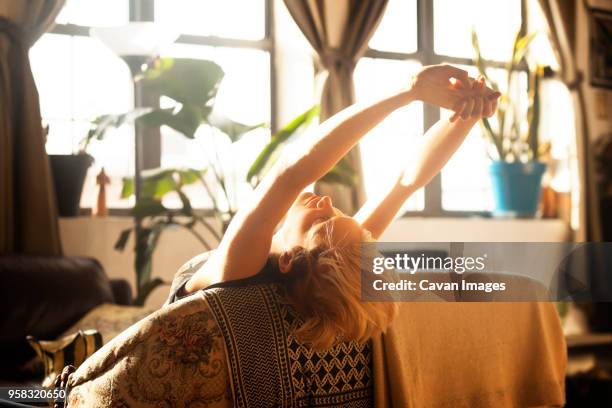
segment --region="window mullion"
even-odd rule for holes
[[[138,171],[161,167],[161,132],[159,127],[148,127],[146,136],[139,134],[136,137],[141,139],[136,143],[135,160],[138,165]],[[130,10],[129,14],[131,22],[146,21],[154,21],[154,2],[147,0],[130,0],[129,4]],[[134,102],[136,108],[145,106],[155,108],[159,107],[159,96],[145,92],[138,84],[134,84],[135,97]],[[139,125],[135,124],[137,134]]]
[[[434,52],[434,18],[433,1],[427,0],[417,0],[418,34],[418,50],[422,57],[422,61],[423,65],[429,65],[437,63],[436,56]],[[434,216],[441,215],[442,211],[441,200],[441,178],[438,173],[424,189],[424,197],[425,201],[424,208],[424,215]],[[423,119],[424,129],[428,129],[436,123],[440,118],[439,109],[429,104],[424,104],[424,121]]]
[[[277,63],[276,41],[275,36],[276,31],[274,21],[274,0],[265,0],[265,40],[268,44],[269,65],[270,85],[270,122],[271,134],[275,134],[281,125],[278,121],[279,120],[278,109],[279,91],[278,86]]]

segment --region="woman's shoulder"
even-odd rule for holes
[[[169,295],[165,305],[171,304],[190,295],[185,290],[186,283],[196,274],[201,270],[206,267],[208,262],[215,252],[215,250],[211,250],[198,255],[192,258],[180,267],[173,278]],[[270,256],[261,270],[256,275],[246,278],[227,281],[213,281],[213,276],[211,275],[211,280],[203,290],[218,288],[241,287],[258,284],[279,283],[283,281],[282,275],[275,266],[274,257]]]
[[[274,265],[273,257],[269,257],[265,264],[256,275],[244,278],[232,280],[223,281],[212,284],[203,289],[206,290],[217,288],[233,288],[244,287],[262,284],[283,283],[283,276]]]

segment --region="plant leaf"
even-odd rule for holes
[[[176,113],[174,108],[164,109],[156,109],[142,116],[139,120],[148,126],[153,127],[157,127],[165,125],[175,130],[188,138],[193,139],[197,130],[203,121],[209,108],[202,109],[191,105],[183,105]]]
[[[133,207],[131,212],[134,217],[139,218],[159,216],[167,213],[168,209],[164,207],[160,201],[148,198],[143,198]]]
[[[179,189],[177,189],[176,192],[179,196],[180,199],[183,206],[181,210],[181,213],[186,216],[192,216],[193,212],[191,204],[189,199],[185,193]]]
[[[529,126],[528,137],[528,144],[534,159],[537,159],[539,151],[539,138],[540,110],[541,106],[540,95],[540,83],[544,73],[544,66],[537,65],[534,70],[530,74],[530,80],[531,84],[529,92],[529,103],[527,116]]]
[[[528,50],[528,48],[531,43],[539,33],[537,31],[524,35],[526,36],[517,36],[515,41],[513,57],[513,62],[516,67],[520,62],[525,56]]]
[[[499,87],[497,83],[489,78],[487,74],[485,61],[482,57],[481,50],[477,33],[473,27],[471,34],[472,41],[472,45],[474,52],[474,56],[475,64],[479,72],[486,80],[491,86],[494,91],[499,91]]]
[[[503,148],[501,144],[501,138],[496,135],[491,126],[488,118],[484,117],[481,121],[485,130],[486,135],[494,145],[499,155],[500,159],[503,157]]]
[[[135,257],[134,264],[136,276],[137,291],[140,291],[143,282],[146,282],[150,276],[151,270],[151,259],[147,256],[148,252],[148,240],[152,232],[152,228],[141,227],[135,229],[135,237],[136,241],[135,248]]]
[[[198,170],[198,169],[187,168],[185,169],[175,169],[175,171],[179,177],[181,185],[187,185],[195,183],[201,180],[201,178],[207,171],[207,169]]]
[[[219,65],[211,61],[206,60],[175,58],[161,58],[156,60],[153,66],[145,71],[142,82],[145,89],[170,98],[185,105],[194,105],[200,107],[209,105],[216,95],[220,82],[225,74]]]
[[[207,170],[169,168],[167,169],[156,169],[143,171],[141,175],[141,198],[160,200],[168,193],[176,190],[179,186],[192,184],[200,180],[200,178]],[[121,198],[128,198],[134,194],[134,181],[133,177],[124,177]]]
[[[236,142],[245,134],[255,129],[265,126],[267,124],[263,123],[252,125],[248,125],[231,120],[230,118],[220,113],[214,111],[208,116],[207,121],[210,125],[218,129],[227,135],[232,142]]]
[[[156,288],[161,285],[167,285],[168,283],[164,281],[160,278],[156,278],[149,281],[144,284],[138,288],[138,295],[134,301],[134,305],[140,306],[144,305],[148,297],[152,292]]]
[[[115,244],[114,247],[115,250],[122,251],[124,250],[129,238],[133,228],[129,228],[122,231]]]
[[[142,227],[136,230],[138,235],[136,251],[135,266],[138,289],[138,291],[150,281],[152,266],[152,257],[160,238],[161,234],[170,224],[165,220],[156,222],[149,228]]]
[[[301,128],[310,124],[314,118],[318,116],[319,112],[319,106],[315,105],[295,118],[288,124],[284,127],[276,134],[272,136],[270,142],[264,147],[250,167],[247,174],[247,180],[253,184],[256,184],[256,179],[260,179],[263,175],[265,169],[269,167],[268,163],[277,149]]]
[[[91,126],[85,138],[80,143],[79,151],[84,153],[93,139],[102,140],[110,129],[119,127],[126,123],[132,123],[138,118],[148,113],[153,109],[150,108],[138,108],[126,113],[120,114],[107,114],[99,116],[91,121]]]

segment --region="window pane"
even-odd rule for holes
[[[444,210],[467,211],[486,211],[491,210],[493,205],[488,168],[490,161],[486,153],[488,146],[488,141],[484,139],[478,123],[471,131],[462,145],[445,166],[442,171],[442,206]],[[441,111],[441,117],[445,119],[450,118],[450,111]]]
[[[471,43],[471,31],[473,26],[478,34],[483,58],[504,61],[510,58],[514,38],[520,27],[521,19],[521,13],[520,0],[467,0],[463,1],[449,0],[434,0],[434,36],[435,52],[439,54],[460,57],[472,58],[474,54]]]
[[[71,62],[72,58],[72,38],[68,36],[52,34],[44,34],[30,50],[30,62],[39,94],[42,117],[48,120],[53,119],[72,119],[72,101],[70,92],[73,75]],[[70,145],[67,150],[72,150]]]
[[[390,0],[388,4],[384,15],[377,29],[369,43],[369,47],[378,50],[405,53],[417,52],[417,33],[416,0]]]
[[[67,0],[66,4],[56,19],[56,22],[60,24],[73,24],[85,26],[110,26],[126,24],[129,20],[129,0]]]
[[[492,209],[493,205],[490,181],[488,170],[490,159],[488,153],[495,157],[495,152],[488,140],[484,138],[479,122],[471,131],[462,145],[442,170],[441,178],[442,184],[442,206],[444,210],[459,211],[488,211]],[[513,81],[513,95],[520,95],[517,106],[522,118],[525,118],[527,107],[527,77],[525,73],[519,73]],[[507,88],[507,74],[505,70],[499,69],[488,69],[489,78],[497,83],[501,91],[505,93]],[[469,71],[470,76],[476,76],[478,73],[475,67],[458,66]],[[441,110],[441,119],[448,119],[451,115],[451,111]],[[495,115],[490,120],[493,129],[497,129],[497,119]],[[522,120],[521,128],[527,129],[526,121]]]
[[[215,109],[235,120],[247,124],[270,123],[270,77],[269,54],[260,50],[175,44],[166,49],[163,55],[167,56],[197,58],[213,60],[223,68],[225,75],[216,98]],[[168,128],[162,127],[162,167],[181,167],[204,168],[213,163],[223,163],[223,168],[217,168],[218,172],[223,173],[229,181],[228,186],[231,202],[235,205],[243,201],[251,191],[246,181],[246,172],[258,153],[269,139],[270,133],[268,129],[259,129],[249,133],[239,142],[231,144],[226,136],[206,126],[202,126],[198,131],[194,140],[190,140]],[[206,208],[211,206],[211,201],[202,185],[198,184],[186,188],[194,207]],[[226,200],[215,179],[214,172],[209,171],[206,177],[220,201],[225,206]],[[170,197],[164,204],[177,207],[181,204],[177,197]]]
[[[265,35],[265,0],[185,0],[178,2],[174,0],[155,0],[155,18],[158,22],[169,25],[184,34],[205,35],[250,40],[262,39]]]
[[[32,69],[40,97],[41,113],[44,121],[49,127],[46,149],[49,154],[69,154],[78,150],[79,143],[87,133],[90,120],[102,114],[124,112],[132,108],[133,102],[131,82],[128,69],[123,62],[104,47],[96,40],[86,37],[73,37],[65,35],[46,34],[31,48],[30,55]],[[104,140],[92,142],[88,150],[95,160],[95,164],[90,168],[85,184],[81,202],[81,207],[91,207],[96,202],[97,192],[95,178],[102,166],[111,179],[111,184],[107,188],[107,202],[110,207],[125,207],[131,204],[126,200],[120,200],[121,178],[133,174],[133,127],[125,124],[122,128],[110,131]]]
[[[383,193],[387,186],[386,181],[393,182],[406,162],[406,158],[419,137],[423,134],[423,108],[421,103],[413,103],[408,106],[397,110],[361,140],[360,146],[366,192],[368,196],[376,196]],[[420,66],[419,62],[366,58],[362,58],[358,64],[354,75],[357,101],[367,101],[390,94],[407,85],[410,75],[416,71]],[[422,210],[424,201],[423,191],[419,190],[404,205],[403,210]]]
[[[107,204],[109,208],[128,208],[134,205],[133,197],[128,200],[120,198],[123,183],[122,179],[126,176],[133,176],[134,172],[134,127],[130,125],[123,125],[122,127],[109,131],[103,141],[94,141],[88,150],[95,159],[94,165],[89,169],[81,201],[81,208],[95,207],[98,191],[96,177],[103,167],[110,180],[110,184],[106,186]],[[79,134],[85,134],[87,122],[81,124]]]

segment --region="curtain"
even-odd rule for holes
[[[549,36],[559,60],[561,78],[571,92],[574,101],[576,120],[576,141],[578,160],[580,185],[579,214],[579,226],[575,237],[576,241],[601,241],[601,229],[599,203],[590,135],[584,90],[583,73],[577,69],[576,57],[577,53],[577,46],[575,37],[576,29],[576,2],[572,0],[538,0],[547,21],[549,32]]]
[[[322,121],[355,102],[355,94],[353,80],[353,72],[357,62],[367,48],[368,42],[378,26],[387,4],[388,0],[284,0],[288,10],[299,27],[318,55],[319,62],[327,74],[323,85],[320,104]],[[349,213],[355,212],[364,199],[363,177],[361,177],[361,165],[358,145],[348,155],[346,159],[358,177],[358,185],[344,198],[332,193],[336,206]],[[342,187],[335,186],[335,190],[342,192]]]
[[[30,47],[53,23],[65,0],[30,0],[26,1],[0,0],[0,254],[62,255],[58,229],[56,206],[48,159],[45,150],[38,95],[29,63],[28,52]]]

